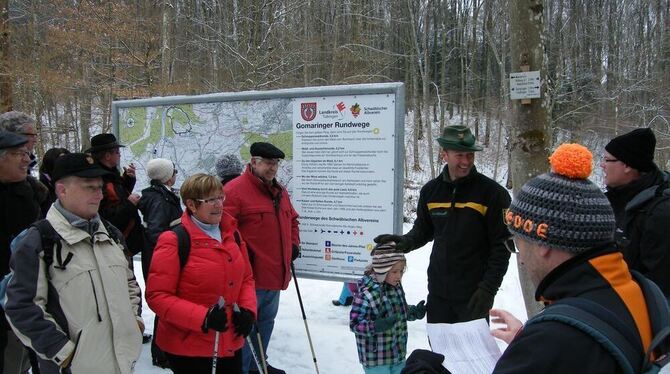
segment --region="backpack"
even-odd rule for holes
[[[174,232],[177,237],[178,248],[178,252],[180,267],[182,271],[188,260],[190,253],[191,246],[190,237],[188,233],[181,223],[177,225],[173,226],[170,230]],[[241,248],[241,241],[239,233],[236,229],[233,233],[236,244]]]
[[[47,268],[53,264],[55,255],[57,263],[54,267],[61,270],[65,270],[67,265],[73,257],[73,253],[69,252],[67,256],[63,260],[62,253],[62,238],[56,231],[47,219],[42,219],[35,222],[21,232],[11,241],[10,245],[11,257],[18,251],[19,243],[26,237],[28,230],[32,227],[36,227],[41,237],[41,247],[43,251],[43,258]],[[13,276],[13,270],[10,269],[10,272],[4,276],[0,283],[0,305],[4,308],[6,300],[6,288]],[[107,221],[101,218],[101,221],[108,233],[110,238],[123,249],[119,236],[120,232]],[[47,279],[49,278],[47,270]]]
[[[527,321],[526,326],[545,321],[552,321],[564,323],[589,335],[595,340],[602,345],[604,349],[612,355],[624,373],[628,374],[639,373],[647,374],[662,373],[670,373],[670,308],[665,297],[656,284],[646,278],[636,271],[631,271],[633,277],[642,289],[648,310],[652,332],[652,341],[648,351],[644,353],[638,332],[625,325],[614,313],[599,304],[585,298],[569,298],[563,299],[547,307],[543,312]]]

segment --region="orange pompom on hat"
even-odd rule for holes
[[[612,242],[615,226],[614,214],[609,202],[601,190],[587,178],[591,175],[593,156],[587,148],[578,144],[561,144],[549,158],[552,171],[533,178],[525,184],[512,202],[505,219],[510,231],[527,239],[554,248],[573,253],[580,253],[592,248]]]

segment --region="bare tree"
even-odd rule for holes
[[[513,137],[511,172],[515,194],[528,179],[547,171],[547,158],[550,142],[547,109],[546,91],[542,99],[535,99],[529,104],[522,104],[519,100],[512,104],[513,116],[512,139]],[[544,55],[543,0],[510,0],[510,25],[511,65],[513,71],[532,70],[540,70],[542,79],[541,87],[546,87],[546,72]],[[535,287],[532,283],[524,267],[519,266],[519,274],[526,307],[529,317],[536,314],[540,309],[539,305],[534,299]]]

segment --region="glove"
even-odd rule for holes
[[[397,321],[398,319],[397,315],[393,314],[393,315],[383,318],[379,318],[374,321],[374,326],[376,334],[377,333],[381,333],[391,329]]]
[[[254,321],[254,317],[252,313],[248,310],[244,308],[240,308],[240,311],[234,311],[232,317],[232,321],[234,325],[234,330],[236,335],[241,336],[245,338],[248,336],[252,329]]]
[[[294,244],[292,247],[292,254],[291,261],[295,261],[300,255],[300,250],[299,246],[298,246]]]
[[[410,241],[403,236],[392,234],[381,234],[373,239],[374,242],[380,244],[385,244],[389,242],[395,242],[396,248],[400,252],[407,253],[414,249]]]
[[[207,333],[208,329],[212,329],[219,332],[227,330],[227,319],[224,307],[219,308],[218,304],[214,304],[208,311],[203,322],[201,328],[203,332]]]
[[[470,312],[469,319],[472,320],[487,317],[490,309],[492,308],[494,300],[494,294],[487,290],[483,288],[479,287],[473,294],[470,299],[468,303],[468,308]]]
[[[408,321],[420,320],[421,319],[425,317],[426,311],[425,302],[426,301],[422,300],[415,306],[409,306],[408,309]]]

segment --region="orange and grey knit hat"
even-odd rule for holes
[[[549,158],[552,170],[529,180],[513,200],[504,218],[510,231],[529,240],[554,248],[577,254],[612,241],[615,228],[615,218],[610,203],[600,188],[588,179],[592,169],[592,153],[585,147],[578,144],[561,144]]]

